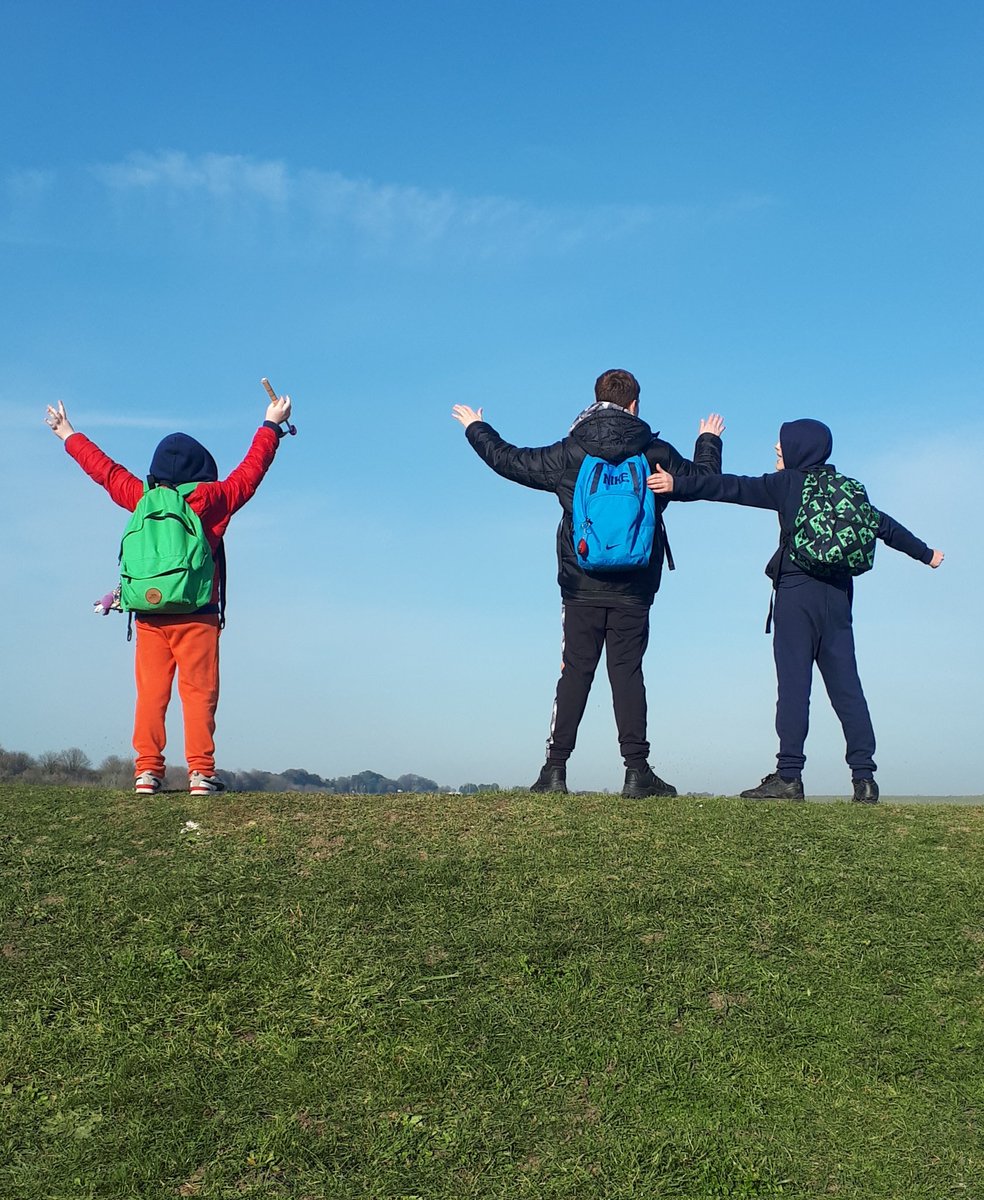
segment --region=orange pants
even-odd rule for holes
[[[215,615],[178,615],[150,620],[136,619],[136,652],[135,656],[136,702],[133,745],[136,752],[135,773],[147,771],[163,776],[166,736],[165,719],[176,669],[184,719],[185,745],[188,770],[212,775],[215,766],[214,747],[215,714],[219,693],[219,617]]]

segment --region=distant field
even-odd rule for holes
[[[146,802],[124,792],[2,786],[0,799],[0,1198],[15,1200],[152,1197],[440,1200],[464,1197],[604,1198],[807,1197],[928,1200],[984,1194],[984,807],[907,798],[900,805],[758,804],[708,797],[631,803],[612,796],[537,797],[521,792],[468,796],[239,795],[198,800],[176,792]]]

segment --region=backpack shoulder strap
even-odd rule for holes
[[[225,622],[227,575],[227,564],[223,537],[219,542],[214,556],[219,576],[219,628],[224,630]]]

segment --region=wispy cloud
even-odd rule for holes
[[[133,190],[162,190],[173,195],[193,196],[201,193],[215,200],[244,202],[258,201],[273,206],[281,206],[287,201],[288,185],[287,168],[279,161],[257,162],[244,156],[207,154],[194,158],[179,152],[167,152],[157,155],[133,154],[123,163],[98,165],[91,168],[92,174],[109,188],[120,191]]]
[[[170,415],[140,416],[87,410],[84,415],[84,424],[86,429],[95,428],[128,428],[158,430],[174,430],[193,426],[197,428],[208,427],[218,427],[229,423],[204,420],[199,415],[187,414],[183,416],[179,414]]]
[[[346,176],[339,172],[309,169],[292,171],[282,162],[211,154],[193,158],[177,151],[157,155],[137,154],[120,163],[92,167],[92,175],[117,197],[158,197],[176,220],[221,218],[222,228],[240,237],[247,227],[273,234],[280,244],[317,252],[356,242],[364,251],[420,257],[439,251],[483,257],[505,253],[511,256],[562,252],[587,240],[610,240],[650,224],[673,210],[649,206],[547,207],[505,197],[477,196]]]
[[[544,205],[504,196],[478,196],[348,176],[337,171],[293,168],[281,161],[222,154],[189,155],[178,150],[154,154],[134,153],[122,161],[89,166],[83,181],[57,181],[47,172],[20,172],[7,179],[8,205],[24,224],[24,213],[61,184],[62,200],[85,210],[84,218],[71,224],[96,236],[167,238],[171,243],[236,253],[247,247],[278,256],[321,257],[348,251],[406,261],[426,261],[441,256],[454,260],[515,259],[566,254],[587,245],[603,246],[645,234],[685,230],[726,220],[740,220],[773,202],[768,196],[743,195],[707,205],[657,204]]]
[[[149,415],[145,416],[88,409],[82,402],[77,404],[73,401],[69,406],[69,416],[77,428],[87,430],[99,428],[126,428],[170,431],[185,428],[222,428],[233,425],[231,420],[204,419],[198,414]],[[26,424],[42,428],[45,410],[44,403],[27,404],[22,401],[0,401],[0,419],[9,426],[20,427]]]

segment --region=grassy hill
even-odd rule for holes
[[[0,1196],[14,1200],[102,1197],[438,1198],[789,1197],[924,1198],[984,1195],[984,809],[965,806],[764,805],[712,798],[627,803],[615,797],[240,795],[199,800],[175,793],[144,801],[118,791],[3,786],[0,801]]]

